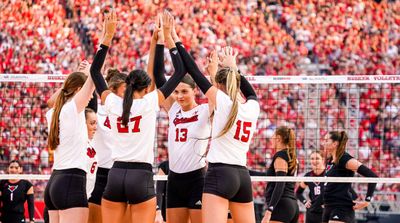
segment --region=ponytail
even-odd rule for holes
[[[122,120],[122,124],[126,126],[127,126],[128,122],[129,122],[130,112],[133,101],[133,91],[134,93],[133,87],[131,84],[127,84],[123,100],[123,105]]]
[[[293,129],[289,129],[288,133],[289,135],[288,151],[289,163],[289,169],[293,169],[293,171],[295,171],[297,166],[297,161],[296,144],[296,137]]]
[[[146,88],[150,85],[151,81],[150,77],[149,77],[145,71],[141,70],[134,70],[129,73],[125,81],[126,85],[127,84],[123,100],[123,110],[121,120],[122,118],[122,124],[126,126],[128,125],[129,121],[130,113],[133,102],[133,95],[135,91],[140,91]]]
[[[338,146],[336,150],[336,155],[335,153],[336,159],[333,161],[337,164],[344,153],[346,149],[346,145],[348,140],[348,137],[345,131],[337,132],[339,131],[333,131],[329,133],[330,135],[330,139],[334,142],[338,142]]]
[[[82,87],[87,78],[85,74],[81,72],[74,72],[68,76],[63,85],[63,87],[55,102],[53,115],[52,116],[49,133],[48,140],[48,145],[51,150],[55,150],[60,143],[59,138],[59,133],[60,129],[59,125],[60,121],[59,118],[62,108],[67,101],[74,96],[78,88]]]
[[[290,128],[283,126],[282,126],[278,128],[277,129],[275,134],[280,136],[284,145],[287,146],[288,164],[288,170],[292,170],[291,173],[295,172],[297,168],[297,162],[296,143],[296,138],[294,130]]]
[[[216,82],[219,83],[224,83],[226,88],[226,91],[228,95],[232,101],[233,102],[231,110],[228,116],[227,123],[218,136],[219,137],[220,137],[227,133],[231,128],[233,126],[237,116],[239,104],[237,99],[239,90],[240,82],[240,77],[239,73],[232,68],[223,68],[217,73],[216,78]],[[225,79],[225,82],[223,82],[223,79]]]

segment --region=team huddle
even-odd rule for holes
[[[175,21],[170,12],[166,11],[156,19],[156,27],[152,35],[147,70],[134,70],[126,74],[115,69],[109,69],[105,79],[102,73],[102,68],[117,28],[117,14],[112,11],[105,15],[101,42],[91,65],[86,62],[81,63],[77,71],[69,74],[62,87],[50,99],[48,103],[51,108],[46,115],[49,128],[48,146],[54,151],[53,172],[45,190],[45,203],[51,223],[78,222],[130,222],[212,223],[227,222],[229,211],[233,222],[242,223],[255,222],[252,186],[249,171],[246,166],[248,152],[260,111],[257,95],[252,86],[240,72],[236,65],[237,52],[231,47],[225,47],[219,52],[213,51],[209,57],[206,71],[211,80],[206,78],[185,48],[175,30]],[[351,183],[301,183],[295,194],[295,183],[269,182],[266,189],[266,211],[262,222],[297,222],[299,214],[298,199],[307,206],[307,222],[354,222],[354,210],[367,207],[377,184],[368,184],[368,190],[364,201],[355,201]],[[325,166],[325,154],[315,151],[311,156],[313,169],[308,175],[317,176],[353,177],[355,172],[367,177],[377,177],[375,173],[355,159],[345,151],[347,139],[346,132],[329,132],[322,143],[329,158]],[[160,215],[161,199],[157,196],[153,179],[154,143],[156,132],[157,115],[160,109],[167,111],[169,124],[168,139],[169,172],[166,188],[166,216]],[[295,176],[298,167],[295,142],[295,131],[287,127],[278,127],[271,139],[271,145],[277,150],[266,176]],[[169,50],[174,69],[173,75],[167,80],[164,73],[164,47]],[[197,86],[209,101],[199,105],[195,99]],[[306,199],[302,194],[307,185],[310,189],[310,200]]]

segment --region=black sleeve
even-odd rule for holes
[[[155,51],[154,68],[153,72],[154,78],[155,83],[157,88],[161,88],[167,81],[164,75],[164,69],[165,71],[164,64],[164,45],[157,44],[156,47]]]
[[[363,165],[362,165],[358,168],[357,173],[358,173],[365,177],[371,177],[375,178],[378,177],[372,170],[367,167]],[[365,200],[369,202],[372,198],[374,192],[377,184],[375,183],[369,183],[368,186],[367,192]]]
[[[296,195],[297,199],[302,203],[305,204],[307,201],[303,194],[305,189],[300,186],[297,188]]]
[[[97,93],[101,96],[101,95],[104,91],[108,89],[107,85],[101,73],[101,69],[103,66],[107,53],[109,47],[102,44],[101,44],[99,48],[94,57],[93,62],[90,69],[90,73],[96,88]]]
[[[179,53],[178,52],[176,48],[172,48],[171,50],[170,48],[171,57],[173,57],[173,62],[175,59],[174,65],[175,71],[174,73],[165,84],[161,87],[159,89],[163,94],[166,99],[172,92],[173,92],[176,87],[181,81],[185,75],[185,71],[184,66]]]
[[[265,172],[250,170],[249,171],[250,176],[267,176]]]
[[[28,208],[29,216],[30,221],[33,221],[34,219],[35,208],[34,203],[34,194],[28,194],[27,197]]]
[[[157,210],[162,210],[163,208],[163,201],[166,191],[166,186],[167,182],[166,181],[162,181],[158,180],[156,184],[156,192],[157,206]]]
[[[86,107],[92,109],[96,114],[97,112],[97,108],[98,104],[97,100],[97,96],[96,92],[93,92],[93,96],[89,102],[88,106]]]
[[[270,202],[268,205],[268,210],[272,212],[280,200],[283,194],[286,182],[276,182],[275,187],[272,194]],[[276,174],[276,176],[286,176],[287,174],[286,172],[282,171],[277,171]]]
[[[241,75],[240,84],[240,89],[243,94],[247,100],[258,100],[256,93],[253,88],[251,84],[249,83],[245,77]]]
[[[189,54],[186,50],[181,42],[177,42],[176,45],[180,55],[182,56],[182,59],[188,72],[199,87],[204,94],[212,87],[212,85],[203,74],[202,74],[194,60]]]

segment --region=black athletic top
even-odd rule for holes
[[[275,161],[278,157],[284,159],[289,165],[289,159],[287,151],[287,149],[279,151],[274,155],[274,156],[271,164],[267,171],[267,176],[276,176],[276,174],[274,166]],[[281,198],[290,198],[296,200],[295,193],[294,194],[295,183],[293,182],[286,182],[284,188],[283,194],[282,194]],[[265,196],[266,196],[266,203],[269,204],[271,200],[272,196],[276,183],[277,182],[270,182],[267,184]],[[293,169],[288,169],[287,177],[288,176],[294,176],[294,169],[292,168]]]
[[[305,182],[309,189],[309,197],[311,201],[311,207],[306,211],[317,212],[322,212],[323,210],[322,205],[323,203],[322,196],[320,196],[324,188],[324,183],[318,182]],[[316,175],[313,171],[311,171],[307,173],[306,172],[305,177],[321,177],[325,175],[325,172],[321,173],[320,175]]]
[[[0,182],[1,200],[2,205],[1,206],[1,216],[3,217],[9,214],[24,214],[24,206],[25,200],[26,202],[28,198],[27,193],[29,189],[33,186],[29,181],[25,180],[21,180],[16,183],[11,183],[7,180],[1,180]]]
[[[324,184],[323,202],[325,206],[350,206],[350,207],[354,205],[352,197],[353,197],[351,192],[352,188],[351,187],[351,183],[333,183],[329,182]],[[353,158],[351,155],[345,152],[336,165],[332,160],[332,158],[328,160],[327,166],[326,167],[325,176],[330,177],[354,177],[355,173],[353,171],[346,169],[346,164],[349,160]]]

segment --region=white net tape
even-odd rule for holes
[[[385,184],[383,183],[392,184],[396,184],[400,183],[400,178],[375,178],[353,177],[270,177],[258,176],[254,176],[250,178],[254,182],[323,182],[346,183],[376,183]],[[8,174],[0,175],[0,180],[7,179],[16,179],[37,180],[49,180],[50,175],[33,174],[20,174],[14,175]],[[153,180],[159,181],[159,180],[163,181],[167,180],[167,175],[155,175]]]

